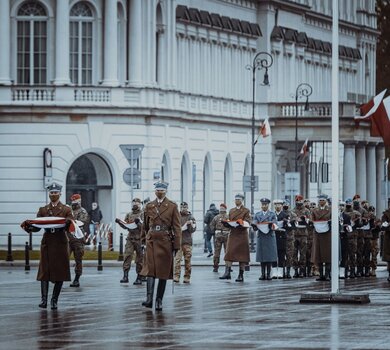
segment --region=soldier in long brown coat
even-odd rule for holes
[[[239,274],[235,282],[243,282],[244,280],[243,275],[245,266],[250,262],[248,229],[240,225],[236,227],[231,227],[227,224],[224,224],[231,229],[227,243],[226,253],[224,258],[226,267],[224,275],[219,278],[222,279],[231,279],[230,271],[233,262],[239,262]],[[251,220],[250,210],[243,206],[244,195],[238,194],[235,197],[235,207],[229,211],[229,221],[237,221],[241,220],[241,222],[246,221],[250,226]]]
[[[383,212],[381,219],[382,224],[381,229],[384,233],[383,238],[383,254],[382,259],[387,262],[388,277],[387,279],[390,283],[390,207]]]
[[[178,209],[177,204],[169,200],[166,196],[168,184],[164,182],[155,183],[155,193],[157,198],[153,201],[147,204],[144,211],[144,225],[142,233],[142,240],[146,245],[146,250],[143,268],[140,275],[147,276],[147,296],[146,301],[141,304],[146,307],[152,308],[153,304],[153,299],[155,278],[159,279],[156,298],[155,309],[162,310],[162,301],[166,285],[166,279],[173,279],[173,268],[174,256],[181,246],[181,234],[180,215]]]
[[[318,207],[312,210],[311,219],[314,225],[313,248],[312,260],[314,264],[317,264],[319,269],[319,277],[317,280],[321,281],[325,281],[330,279],[331,262],[331,232],[329,222],[331,219],[331,210],[327,204],[327,195],[318,195]],[[325,264],[325,273],[324,275],[323,264]]]
[[[41,302],[38,307],[47,308],[47,304],[49,281],[55,284],[54,287],[51,302],[51,309],[57,309],[58,298],[64,281],[71,281],[70,273],[69,250],[68,239],[66,233],[67,229],[66,228],[59,228],[45,229],[41,243],[41,253],[38,272],[37,276],[37,280],[41,281]],[[36,217],[62,217],[71,220],[73,219],[71,208],[60,202],[61,190],[62,186],[54,183],[47,187],[49,193],[50,203],[44,207],[40,207]],[[31,226],[31,222],[25,221],[21,226],[28,232],[36,232],[41,229]]]

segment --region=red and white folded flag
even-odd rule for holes
[[[50,229],[62,228],[65,227],[67,219],[62,217],[39,217],[32,220],[27,220],[31,225],[37,228]],[[71,224],[69,227],[69,232],[73,234],[78,238],[83,238],[84,236],[79,226],[83,226],[85,224],[84,223],[78,220],[71,220]]]
[[[316,221],[313,221],[314,227],[317,233],[325,233],[329,231],[329,225],[328,220],[320,220]]]
[[[228,223],[231,227],[235,228],[240,226],[241,227],[248,228],[250,227],[248,222],[241,219],[237,219],[239,220],[227,221],[224,222]]]
[[[276,230],[278,227],[275,223],[269,222],[261,222],[256,224],[257,228],[263,233],[265,234],[269,233],[270,229],[269,224],[272,224],[272,230]]]
[[[130,222],[128,223],[118,218],[116,218],[115,221],[117,223],[123,228],[130,229],[136,229],[138,227],[136,223],[134,222]]]

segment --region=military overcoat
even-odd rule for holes
[[[382,259],[385,261],[390,262],[390,225],[389,226],[383,229],[384,230],[383,243],[383,254]],[[382,223],[386,222],[390,224],[390,213],[390,209],[387,209],[383,214],[381,219]]]
[[[248,229],[243,227],[238,227],[234,228],[232,227],[228,238],[225,257],[224,258],[225,261],[238,262],[243,262],[247,263],[250,261]],[[235,221],[241,219],[250,223],[251,221],[251,217],[249,209],[242,206],[238,209],[233,207],[229,212],[229,221]]]
[[[312,253],[312,261],[314,264],[327,263],[331,263],[331,233],[330,228],[327,232],[323,233],[319,233],[314,230],[313,242]],[[318,221],[327,221],[331,220],[331,211],[327,205],[324,209],[318,208],[313,209],[311,215],[311,219],[313,222]]]
[[[56,232],[45,232],[41,241],[39,269],[38,268],[37,280],[54,282],[59,281],[71,281],[69,255],[69,247],[68,240],[65,229],[57,229]],[[37,217],[63,217],[69,219],[73,219],[71,208],[60,202],[55,206],[50,203],[45,206],[40,208],[37,214]]]
[[[177,204],[165,197],[161,204],[158,203],[157,199],[147,204],[144,213],[144,223],[142,233],[142,239],[146,245],[146,249],[144,263],[141,273],[144,276],[155,277],[161,279],[173,279],[173,250],[179,250],[181,246],[181,234],[180,215],[178,209]]]

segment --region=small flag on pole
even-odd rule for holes
[[[269,123],[268,118],[264,120],[264,121],[260,127],[258,136],[255,142],[254,141],[254,145],[256,145],[258,141],[260,136],[261,136],[264,138],[271,135],[271,129]]]
[[[299,154],[301,158],[305,158],[307,156],[308,152],[308,139],[306,139],[300,151],[300,154]]]

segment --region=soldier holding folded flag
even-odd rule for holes
[[[239,261],[239,274],[235,282],[243,282],[244,280],[243,276],[245,267],[250,262],[248,229],[251,219],[251,217],[249,209],[245,208],[243,204],[244,196],[238,193],[235,197],[235,207],[229,211],[229,221],[224,222],[225,227],[230,228],[230,233],[228,238],[226,251],[224,259],[226,266],[224,275],[219,278],[222,279],[231,279],[230,271],[233,261]]]
[[[50,203],[38,210],[37,217],[61,217],[67,219],[61,227],[55,228],[46,228],[41,243],[41,252],[37,280],[41,281],[41,302],[39,305],[40,308],[47,308],[48,291],[50,282],[54,283],[54,287],[51,302],[51,309],[56,310],[58,299],[64,281],[71,281],[70,272],[68,240],[66,233],[73,219],[72,211],[70,207],[60,202],[60,199],[62,186],[56,183],[52,183],[47,189],[49,193]],[[41,229],[33,226],[30,220],[26,220],[20,225],[26,232],[36,232]]]
[[[157,198],[146,205],[144,212],[144,223],[141,240],[146,243],[146,250],[144,264],[141,273],[142,276],[147,276],[147,296],[142,305],[148,308],[152,308],[155,280],[157,277],[159,280],[155,304],[155,309],[158,311],[162,310],[162,302],[166,286],[166,281],[173,278],[173,270],[174,256],[181,247],[182,229],[180,223],[180,215],[178,209],[177,204],[167,198],[166,195],[168,183],[164,182],[157,182],[155,185],[155,193]]]

